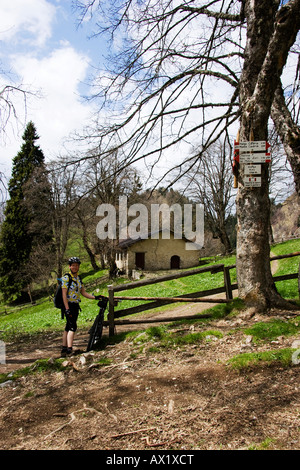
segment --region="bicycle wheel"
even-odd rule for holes
[[[87,352],[93,349],[100,341],[102,336],[103,326],[103,314],[98,314],[89,332],[89,339],[87,347]]]

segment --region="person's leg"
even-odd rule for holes
[[[63,331],[62,346],[61,355],[64,356],[71,353],[72,351],[73,342],[75,333],[77,326],[76,322],[78,314],[74,310],[73,306],[70,306],[70,314],[65,314],[66,318],[66,323],[64,333]]]
[[[66,352],[67,354],[71,354],[72,353],[73,343],[75,335],[75,333],[77,329],[77,320],[79,312],[79,306],[80,305],[76,304],[69,303],[70,309],[70,314],[66,315],[67,319],[67,322],[63,338],[63,344],[66,348]]]
[[[72,347],[75,334],[75,332],[71,331],[67,331],[65,330],[63,334],[62,346],[66,348],[67,347]]]
[[[75,331],[69,331],[67,335],[67,346],[70,350],[71,348],[72,350],[73,344],[75,333]]]
[[[65,331],[63,333],[62,343],[61,356],[64,357],[67,355],[67,342],[68,330],[67,332],[65,328]]]
[[[67,336],[68,332],[65,330],[64,329],[62,341],[62,345],[63,347],[67,347]]]

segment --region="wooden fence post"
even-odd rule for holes
[[[108,318],[109,326],[109,335],[110,337],[114,335],[115,330],[114,315],[114,294],[113,285],[108,285],[109,306]]]
[[[228,300],[232,300],[233,298],[231,282],[230,273],[230,268],[224,266],[224,282],[226,294],[226,299]]]
[[[299,298],[300,300],[300,264],[299,262],[299,266],[298,279],[298,286]]]

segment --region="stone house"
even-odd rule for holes
[[[131,239],[124,240],[119,243],[119,250],[116,256],[116,261],[117,267],[131,277],[133,271],[138,270],[150,271],[189,268],[199,265],[200,250],[186,250],[186,243],[190,241],[183,237],[179,239],[174,237],[174,232],[168,232],[169,238],[165,239],[161,230],[156,236],[158,238],[153,238],[150,233],[148,238],[142,239],[140,238],[135,240]]]

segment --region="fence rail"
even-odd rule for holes
[[[278,276],[273,276],[274,283],[275,282],[276,282],[293,279],[298,279],[299,273],[297,272],[298,273],[294,273]],[[284,255],[279,255],[270,257],[270,261],[278,260],[282,259],[289,258],[297,256],[300,256],[300,251],[298,252],[291,253]]]
[[[163,316],[158,319],[152,319],[142,320],[144,319],[117,320],[118,318],[142,312],[175,302],[188,302],[195,303],[199,302],[214,303],[229,303],[233,298],[233,291],[238,288],[237,283],[231,283],[230,270],[236,268],[236,265],[225,266],[224,264],[216,264],[218,265],[209,266],[167,275],[152,279],[143,280],[116,286],[108,285],[109,307],[108,320],[104,322],[104,325],[109,327],[109,336],[113,336],[115,331],[115,325],[126,324],[148,323],[168,321],[173,321],[181,319],[186,319],[199,318],[199,315],[190,315],[183,317],[164,318]],[[154,284],[198,274],[200,275],[207,272],[214,274],[223,271],[224,285],[217,288],[192,293],[184,294],[184,296],[166,297],[121,296],[115,295],[115,293]],[[115,307],[119,302],[124,300],[141,301],[145,301],[148,303],[115,311]],[[280,276],[272,276],[275,282],[298,278],[298,272]],[[300,252],[286,254],[270,257],[270,262],[276,260],[298,256],[300,256]],[[221,299],[207,297],[219,293],[225,293],[225,298]],[[203,319],[211,315],[204,314]]]

